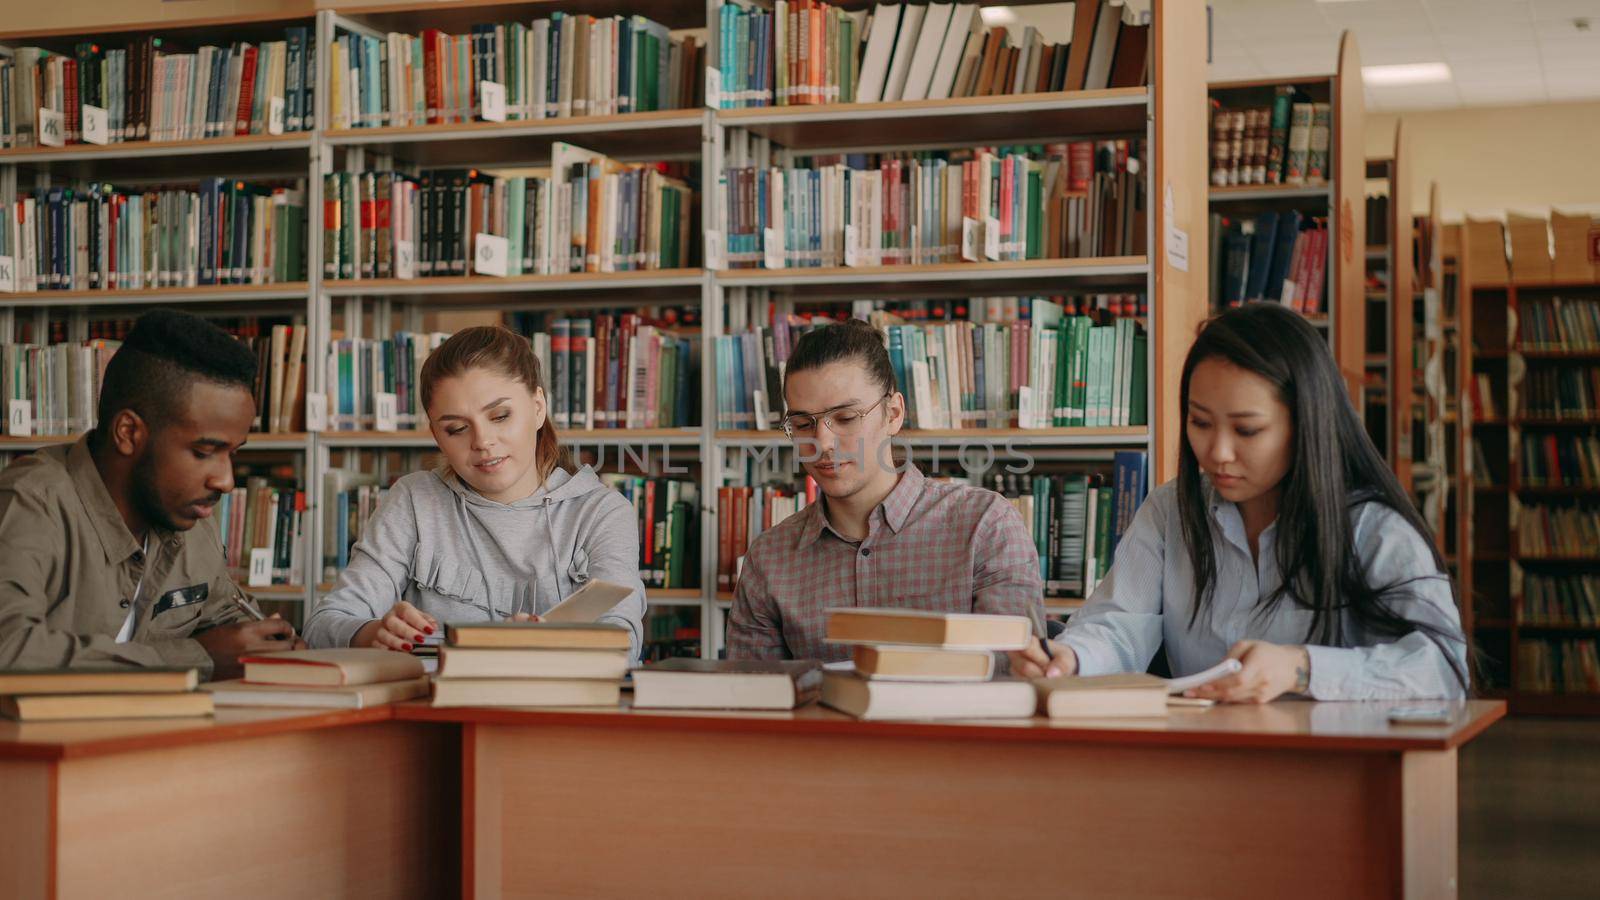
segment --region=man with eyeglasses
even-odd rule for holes
[[[787,412],[782,424],[823,498],[759,536],[748,549],[737,585],[728,630],[728,656],[737,659],[845,659],[849,648],[825,642],[826,610],[838,607],[895,607],[945,612],[1028,615],[1043,634],[1043,589],[1035,547],[1019,514],[1002,496],[987,489],[929,480],[910,462],[896,466],[889,441],[905,424],[905,408],[881,332],[864,321],[852,320],[805,334],[786,366],[783,388]]]

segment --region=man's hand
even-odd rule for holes
[[[242,677],[242,667],[238,661],[240,656],[283,651],[305,649],[305,643],[298,639],[292,626],[276,614],[264,620],[224,625],[199,633],[194,636],[211,658],[214,665],[212,680],[226,680]]]

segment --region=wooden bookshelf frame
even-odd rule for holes
[[[1356,239],[1365,234],[1364,179],[1365,104],[1359,48],[1354,33],[1347,31],[1341,35],[1335,71],[1331,74],[1221,81],[1208,85],[1209,96],[1222,92],[1290,85],[1313,87],[1318,94],[1326,93],[1332,108],[1328,179],[1324,185],[1273,185],[1209,186],[1208,201],[1213,211],[1270,209],[1288,207],[1325,212],[1330,234],[1323,312],[1306,316],[1315,326],[1328,329],[1328,339],[1353,401],[1360,405],[1364,375],[1365,320],[1362,300],[1364,268],[1356,253]],[[1210,145],[1208,120],[1207,160]],[[1210,185],[1208,165],[1206,183]]]
[[[1388,354],[1389,418],[1387,455],[1401,485],[1409,493],[1413,492],[1414,391],[1415,317],[1411,164],[1404,118],[1396,121],[1393,155],[1389,163],[1389,249]]]
[[[986,441],[1070,459],[1108,459],[1117,448],[1149,451],[1152,485],[1170,478],[1176,471],[1179,369],[1197,327],[1206,315],[1206,220],[1205,9],[1184,0],[1153,0],[1150,87],[910,102],[724,110],[694,108],[609,116],[407,127],[331,129],[328,120],[330,43],[339,29],[416,31],[425,26],[463,34],[470,23],[548,15],[548,2],[316,0],[316,13],[236,16],[136,23],[95,29],[97,35],[181,34],[218,42],[301,22],[315,27],[317,87],[313,130],[285,135],[0,150],[0,193],[14,197],[22,170],[60,178],[193,181],[196,168],[222,175],[270,167],[307,180],[307,280],[288,284],[0,294],[0,339],[10,339],[21,316],[43,327],[64,313],[85,327],[91,311],[175,304],[230,314],[279,313],[305,317],[309,360],[326,352],[340,317],[345,338],[396,320],[421,328],[423,310],[581,308],[699,303],[704,343],[721,333],[724,291],[760,287],[810,299],[880,296],[1112,289],[1138,290],[1150,298],[1149,427],[907,432],[905,442],[924,451]],[[703,174],[718,171],[725,133],[737,127],[791,141],[797,151],[844,145],[863,151],[1137,134],[1147,140],[1148,256],[948,265],[767,271],[690,269],[545,276],[327,280],[322,276],[322,177],[332,171],[359,170],[378,153],[430,165],[458,160],[484,166],[539,158],[538,144],[566,138],[620,158],[698,159]],[[704,356],[699,428],[566,431],[561,439],[578,448],[638,445],[698,457],[701,498],[701,589],[646,591],[651,605],[700,609],[702,655],[719,653],[728,599],[716,591],[716,489],[722,451],[746,447],[763,452],[781,434],[717,432],[715,362]],[[323,480],[335,454],[361,452],[413,461],[436,450],[427,432],[330,432],[253,436],[246,450],[293,454],[309,503],[303,584],[259,589],[262,599],[310,608],[333,586],[322,582]],[[720,0],[682,0],[643,11],[672,28],[712,23]],[[629,0],[581,0],[563,7],[599,15],[642,10]],[[71,41],[82,29],[15,31],[0,43]],[[0,457],[73,439],[0,437]],[[1167,234],[1185,234],[1192,247],[1187,263],[1165,252]],[[702,242],[717,202],[714,189],[702,189]],[[306,367],[307,391],[325,391],[325,366]],[[1081,607],[1082,599],[1051,597],[1046,608],[1057,615]],[[1341,130],[1339,140],[1360,144],[1360,128]],[[707,39],[708,59],[715,59],[716,28]],[[1340,143],[1330,154],[1335,161],[1351,154]]]
[[[1462,594],[1474,602],[1463,604],[1463,623],[1479,647],[1491,656],[1503,652],[1506,683],[1495,692],[1508,698],[1512,714],[1555,716],[1600,716],[1600,694],[1525,691],[1519,687],[1518,647],[1523,638],[1584,637],[1600,640],[1600,627],[1525,623],[1522,597],[1510,567],[1530,564],[1543,570],[1571,574],[1600,566],[1600,555],[1534,555],[1522,553],[1517,528],[1505,525],[1505,551],[1477,547],[1479,525],[1513,521],[1512,506],[1521,499],[1600,498],[1600,489],[1552,487],[1523,484],[1520,467],[1520,428],[1600,428],[1600,419],[1556,420],[1529,417],[1512,405],[1519,386],[1510,380],[1513,358],[1589,360],[1589,353],[1567,354],[1520,350],[1515,323],[1523,294],[1570,290],[1600,296],[1600,280],[1520,280],[1498,267],[1483,279],[1475,270],[1474,253],[1504,254],[1504,235],[1484,223],[1470,222],[1462,229],[1457,266],[1462,305],[1458,305],[1460,339],[1463,350],[1460,411],[1463,428],[1460,451],[1466,485],[1461,500],[1458,545]],[[1505,480],[1488,487],[1473,484],[1473,440],[1504,441]],[[1473,421],[1470,378],[1480,373],[1490,373],[1503,419]],[[1497,589],[1502,583],[1507,590],[1505,615],[1480,615],[1485,584]],[[1480,347],[1481,342],[1504,333],[1504,346]],[[1490,322],[1495,331],[1476,339],[1473,329]],[[1493,320],[1503,313],[1510,320],[1502,327]]]

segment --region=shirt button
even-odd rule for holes
[[[142,551],[136,550],[132,556],[132,560],[136,563],[142,563],[144,560],[144,555]]]
[[[130,607],[130,601],[127,599],[122,599],[119,604],[121,608],[126,609]]]
[[[863,548],[860,552],[863,557],[870,557],[872,553],[871,549],[867,548]]]

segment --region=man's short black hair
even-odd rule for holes
[[[866,321],[853,318],[842,322],[817,328],[801,337],[785,368],[785,378],[794,372],[820,368],[840,362],[861,364],[886,394],[896,391],[896,380],[883,332]]]
[[[187,398],[190,385],[197,379],[254,392],[257,373],[256,357],[245,344],[201,317],[171,309],[154,309],[140,316],[108,364],[103,378],[97,412],[97,433],[106,435],[117,412],[131,408],[154,430],[170,421]]]

